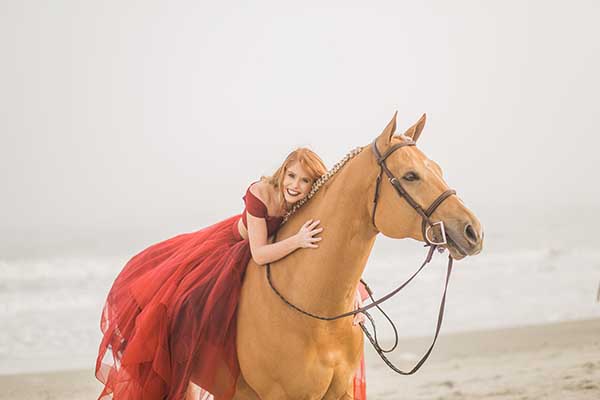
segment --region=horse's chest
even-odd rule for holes
[[[353,362],[346,352],[339,349],[330,348],[321,352],[314,348],[305,348],[303,352],[296,352],[290,349],[286,352],[278,352],[280,360],[276,369],[272,369],[265,363],[260,374],[269,375],[270,379],[262,380],[263,386],[255,388],[260,395],[265,398],[285,398],[291,400],[343,400],[346,393],[351,393],[354,371]],[[268,396],[268,394],[278,393],[282,396]]]
[[[323,397],[323,400],[338,400],[344,398],[344,394],[348,393],[352,389],[352,385],[353,371],[346,366],[344,367],[339,367],[333,368],[332,373],[332,377],[327,388]]]
[[[343,351],[330,349],[322,352],[315,359],[308,361],[298,368],[303,369],[306,378],[303,382],[314,382],[314,386],[304,385],[307,396],[306,399],[312,399],[309,394],[313,395],[320,393],[314,398],[328,400],[333,399],[337,400],[341,399],[351,386],[354,371],[352,367],[352,362]]]
[[[294,394],[294,399],[311,400],[338,400],[344,398],[344,394],[349,391],[352,386],[352,382],[353,372],[346,366],[332,366],[327,363],[314,363],[311,365],[307,365],[306,368],[301,368],[296,372],[300,372],[301,379],[291,379],[286,382],[279,382],[286,388],[285,392]]]

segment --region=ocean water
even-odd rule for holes
[[[445,317],[442,333],[600,317],[600,304],[596,300],[600,276],[600,249],[596,244],[594,218],[576,218],[564,213],[560,218],[549,218],[543,213],[512,225],[509,218],[495,214],[493,224],[487,224],[485,249],[479,256],[456,262],[449,286]],[[136,248],[129,255],[111,254],[89,256],[65,254],[41,257],[12,257],[0,260],[0,374],[79,368],[93,368],[100,338],[99,321],[103,302],[114,279],[128,259],[140,249]],[[384,308],[398,325],[402,337],[433,335],[445,276],[446,254],[437,254],[433,261],[409,287],[385,304]],[[426,252],[422,245],[411,240],[399,241],[381,237],[377,241],[363,276],[379,298],[408,278],[420,264]],[[380,336],[389,341],[391,330],[375,311]]]

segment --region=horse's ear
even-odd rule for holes
[[[395,111],[394,115],[377,139],[377,144],[379,149],[386,148],[389,144],[393,135],[396,130],[396,121],[397,111]]]
[[[415,142],[418,140],[425,125],[426,119],[426,114],[424,113],[418,121],[407,130],[404,134],[404,135],[409,137]]]

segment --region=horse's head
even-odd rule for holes
[[[374,210],[374,222],[377,229],[387,236],[394,238],[410,237],[415,239],[435,243],[446,241],[442,246],[447,248],[455,259],[460,259],[468,255],[476,255],[481,251],[483,242],[483,231],[479,221],[472,211],[467,208],[460,198],[452,193],[443,178],[442,170],[438,164],[428,158],[415,144],[420,136],[425,124],[425,114],[402,135],[394,135],[396,128],[396,113],[392,119],[375,142],[376,148],[370,147],[375,160],[383,160],[377,166],[381,174],[381,181],[375,195],[377,201]],[[398,181],[393,181],[394,176]]]

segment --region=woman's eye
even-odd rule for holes
[[[409,181],[414,181],[419,179],[419,176],[414,172],[407,172],[403,177],[404,180]]]
[[[309,183],[309,180],[305,178],[304,180],[303,178],[303,182],[305,183]]]
[[[295,175],[291,173],[290,174],[289,172],[288,177],[293,178],[295,177]]]

